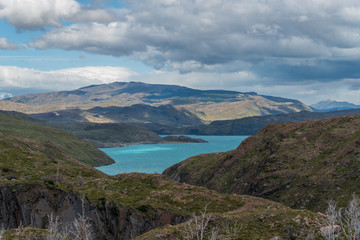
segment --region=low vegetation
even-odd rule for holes
[[[26,139],[40,143],[50,143],[55,146],[61,151],[70,157],[93,166],[99,166],[113,163],[114,161],[104,153],[93,146],[80,140],[73,135],[65,131],[43,126],[24,119],[24,116],[19,117],[0,114],[0,133],[2,133],[12,137],[17,137],[22,139]]]
[[[294,210],[277,203],[263,199],[249,196],[238,196],[245,199],[246,204],[237,210],[223,213],[214,213],[205,208],[191,217],[185,222],[181,224],[173,226],[167,226],[153,230],[135,239],[140,240],[158,240],[163,239],[167,240],[182,239],[214,239],[225,240],[240,239],[244,240],[251,239],[308,239],[319,239],[320,229],[322,225],[324,215],[313,213],[309,211]]]
[[[244,196],[223,194],[201,187],[175,182],[159,174],[151,175],[136,173],[108,176],[70,155],[52,141],[58,138],[48,139],[52,131],[59,132],[48,127],[41,133],[45,135],[42,139],[35,134],[33,139],[22,137],[20,133],[11,135],[11,124],[4,123],[2,127],[8,131],[0,133],[0,186],[18,192],[38,188],[42,198],[55,198],[61,192],[72,193],[83,197],[100,211],[106,209],[108,215],[116,217],[119,213],[116,206],[125,207],[148,219],[160,218],[159,224],[148,228],[164,227],[165,231],[169,231],[169,236],[184,237],[189,237],[187,230],[192,229],[196,216],[202,213],[205,205],[207,213],[212,214],[204,233],[206,237],[213,232],[220,236],[225,236],[227,230],[221,230],[222,224],[239,227],[244,238],[258,239],[262,236],[274,237],[279,236],[287,236],[287,231],[292,231],[301,236],[311,229],[317,229],[320,216],[308,211],[294,210],[273,202],[259,198]],[[4,231],[5,239],[17,239],[20,233],[40,239],[47,236],[51,231],[44,229],[35,229],[20,225],[15,229]],[[22,134],[32,134],[33,128],[44,129],[17,118],[2,117],[5,119],[12,119],[18,131],[26,126]],[[164,226],[173,215],[177,218],[176,223],[185,223],[174,226]],[[59,131],[65,141],[70,134]],[[38,199],[26,198],[27,205]],[[138,238],[145,239],[153,235],[149,234]],[[191,222],[184,222],[187,218]],[[131,223],[129,219],[124,221]],[[135,232],[141,234],[140,230]],[[239,231],[235,229],[230,231]],[[72,135],[69,139],[73,139]]]
[[[360,194],[358,169],[360,169],[360,115],[354,115],[327,119],[294,123],[280,123],[267,126],[257,134],[243,141],[237,149],[226,153],[206,154],[192,157],[167,169],[164,174],[174,180],[207,187],[225,193],[247,194],[264,197],[297,208],[304,208],[316,211],[325,210],[326,199],[335,199],[342,207],[351,199],[352,193]]]
[[[360,166],[359,159],[360,115],[297,123],[281,123],[268,126],[256,135],[247,139],[235,150],[225,153],[206,154],[193,157],[168,169],[165,174],[178,182],[168,179],[165,175],[133,173],[109,176],[93,168],[81,153],[73,153],[77,150],[87,152],[91,147],[69,133],[29,122],[19,117],[0,115],[0,186],[14,192],[24,189],[33,189],[39,187],[43,199],[50,197],[55,199],[60,192],[73,194],[92,206],[92,211],[104,211],[109,218],[119,216],[119,207],[130,209],[133,215],[125,215],[122,224],[138,225],[134,217],[144,217],[144,219],[159,219],[157,224],[147,222],[150,226],[126,235],[148,240],[163,239],[332,239],[340,238],[349,239],[357,238],[360,234],[360,202],[352,193],[359,193],[358,177],[356,173]],[[31,228],[20,224],[17,228],[0,231],[0,239],[93,239],[91,221],[82,210],[82,214],[75,216],[72,228],[67,228],[68,232],[60,230],[61,220],[49,211],[44,229]],[[345,207],[351,199],[350,206],[338,210],[332,203],[325,215],[307,210],[293,209],[288,206],[326,212],[327,199],[334,199],[340,207]],[[251,196],[238,195],[245,193],[265,197],[272,200]],[[27,205],[38,199],[26,198]],[[109,227],[106,234],[116,234]],[[86,155],[93,159],[95,155]],[[177,221],[169,221],[174,217]],[[145,230],[153,229],[145,234]],[[171,222],[175,225],[165,225]]]

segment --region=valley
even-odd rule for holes
[[[72,91],[47,93],[15,97],[0,102],[3,109],[0,113],[0,199],[2,203],[0,223],[6,226],[6,231],[2,233],[10,239],[21,231],[40,239],[49,234],[49,214],[55,214],[63,224],[71,225],[81,214],[91,227],[96,239],[190,239],[197,222],[206,218],[207,224],[203,229],[206,239],[224,239],[322,239],[322,227],[326,226],[326,210],[328,200],[333,199],[341,206],[346,206],[354,193],[359,195],[357,174],[359,153],[358,149],[360,118],[359,109],[353,109],[323,112],[314,112],[307,106],[295,100],[245,93],[218,90],[202,91],[177,86],[153,85],[130,82],[91,86]],[[124,161],[114,164],[114,160],[103,152],[110,152],[117,147],[131,146],[131,152],[136,153],[143,146],[149,149],[169,148],[174,143],[182,150],[174,155],[181,157],[173,160],[164,152],[160,152],[157,158],[173,164],[161,174],[141,174],[141,165],[149,165],[146,157],[139,156],[143,162],[136,163],[134,169],[128,171],[118,170],[116,164],[130,165],[134,163]],[[189,144],[198,151],[200,144],[210,144],[207,154],[194,152],[183,158],[180,152],[190,152]],[[231,148],[217,149],[227,141],[231,142]],[[69,238],[75,235],[58,230]],[[253,135],[248,138],[244,137],[239,141],[239,135]],[[218,142],[212,143],[211,138],[218,138]],[[151,173],[162,171],[152,169]],[[126,94],[128,101],[123,100]]]
[[[1,115],[0,124],[5,131],[0,134],[1,156],[0,167],[1,173],[0,180],[1,184],[0,199],[2,203],[1,208],[2,217],[0,221],[7,229],[19,229],[4,232],[7,237],[16,236],[20,230],[34,236],[45,236],[47,225],[49,214],[53,213],[61,219],[62,224],[70,224],[82,211],[92,227],[97,239],[130,239],[135,237],[146,240],[151,233],[147,236],[141,236],[144,232],[162,227],[168,228],[169,224],[176,226],[191,218],[192,213],[200,213],[206,205],[207,211],[230,223],[237,222],[245,215],[250,213],[254,217],[247,231],[242,232],[240,236],[258,238],[264,234],[269,236],[284,235],[283,229],[288,227],[287,223],[294,225],[297,234],[304,234],[311,229],[319,227],[318,222],[321,216],[307,211],[288,209],[280,204],[259,198],[244,196],[222,194],[205,188],[174,182],[159,174],[152,175],[136,173],[109,176],[93,168],[87,164],[88,160],[63,149],[56,137],[49,134],[53,131],[57,134],[59,130],[49,128],[12,116]],[[270,214],[268,220],[262,223],[263,228],[256,227],[256,231],[252,231],[264,214]],[[62,140],[69,141],[73,136],[65,132],[61,132]],[[315,223],[310,226],[304,225],[305,219],[311,219]],[[244,206],[252,206],[256,202],[255,207],[245,208],[250,210],[236,212]],[[281,221],[277,221],[275,225],[273,220],[281,216],[287,216]],[[94,156],[103,154],[95,149]],[[268,213],[263,213],[264,208],[271,209]],[[180,230],[171,229],[171,235]],[[36,135],[42,133],[46,133],[43,138]],[[28,228],[21,230],[22,224]],[[37,134],[32,132],[33,128],[37,130]],[[300,218],[300,223],[294,220]],[[83,148],[89,146],[84,143]],[[35,137],[30,139],[32,133]],[[187,234],[184,229],[182,234]]]
[[[339,1],[210,0],[0,0],[0,240],[360,240],[360,1],[353,0]]]

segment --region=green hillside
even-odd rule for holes
[[[294,210],[264,199],[245,196],[223,194],[204,188],[175,182],[162,175],[151,175],[134,173],[108,176],[80,161],[82,156],[72,156],[62,144],[73,141],[74,137],[61,131],[42,127],[18,118],[1,115],[0,121],[2,130],[0,134],[0,198],[2,202],[0,209],[2,216],[0,223],[6,223],[13,228],[19,228],[6,232],[6,236],[16,237],[20,230],[26,233],[32,233],[36,236],[44,236],[45,232],[39,229],[22,229],[21,224],[43,229],[46,225],[47,214],[56,213],[68,221],[81,211],[82,206],[86,206],[86,213],[92,223],[97,239],[131,239],[153,229],[162,227],[170,229],[172,236],[180,239],[183,233],[175,229],[181,229],[184,225],[175,226],[190,218],[193,213],[198,214],[207,206],[207,212],[219,219],[229,221],[229,224],[241,226],[242,236],[258,240],[262,236],[274,237],[278,236],[286,237],[289,231],[295,236],[304,236],[313,230],[319,232],[321,216],[308,211]],[[86,205],[81,205],[80,196],[84,196]],[[148,239],[145,235],[137,239]],[[60,132],[62,141],[58,140]],[[247,217],[248,221],[240,220]],[[16,130],[12,129],[16,125]]]
[[[19,117],[5,115],[0,113],[0,132],[7,135],[24,139],[30,139],[41,143],[48,142],[55,146],[69,156],[82,162],[89,164],[93,166],[99,166],[113,163],[113,160],[104,153],[97,149],[91,145],[80,140],[72,134],[65,131],[43,126],[31,122]]]
[[[353,193],[360,194],[360,177],[358,173],[360,166],[360,115],[353,115],[326,119],[293,123],[280,123],[267,126],[258,133],[242,142],[236,150],[224,153],[208,154],[192,157],[165,170],[164,174],[174,180],[207,187],[225,193],[245,194],[264,197],[297,208],[305,208],[317,211],[327,208],[327,201],[334,198],[341,206],[347,203]]]
[[[206,216],[210,218],[208,226],[205,229],[204,239],[231,240],[242,240],[281,239],[320,239],[319,230],[323,216],[307,211],[291,209],[282,205],[265,199],[242,195],[238,197],[243,199],[245,203],[242,207],[234,211],[223,213],[210,213]],[[134,239],[138,240],[164,240],[189,239],[189,221],[178,225],[172,226],[171,225],[156,229]],[[190,220],[190,226],[194,227],[194,217]],[[197,220],[202,221],[201,214]]]

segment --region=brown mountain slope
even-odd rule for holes
[[[96,107],[106,107],[113,106],[122,107],[131,106],[137,104],[143,104],[153,106],[168,105],[172,105],[179,110],[185,110],[195,115],[204,121],[222,120],[264,115],[296,112],[304,110],[312,111],[309,107],[296,100],[267,96],[258,95],[255,93],[243,93],[234,91],[214,90],[199,90],[173,85],[147,84],[139,82],[114,82],[116,83],[90,86],[71,91],[66,91],[24,95],[11,98],[6,101],[0,101],[0,109],[17,111],[21,111],[27,113],[42,113],[69,109],[73,108],[88,109]],[[12,108],[7,107],[11,101]]]
[[[307,208],[313,210],[322,210],[326,208],[328,199],[334,199],[345,204],[351,197],[352,193],[360,194],[360,115],[354,115],[320,120],[293,123],[281,123],[269,125],[253,136],[243,141],[237,149],[226,153],[209,154],[192,157],[165,170],[164,174],[177,181],[204,186],[221,192],[245,194],[260,196],[283,203],[292,207]]]

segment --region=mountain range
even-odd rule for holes
[[[240,119],[214,121],[209,124],[204,124],[196,126],[182,127],[178,127],[176,128],[159,124],[145,124],[144,126],[159,134],[178,134],[201,135],[253,135],[269,124],[283,122],[297,122],[309,120],[314,120],[347,115],[360,114],[360,109],[349,109],[347,110],[340,110],[324,112],[313,112],[303,111],[294,113],[262,116],[248,117]]]
[[[63,110],[76,109],[86,110],[91,109],[95,111],[97,106],[99,110],[110,107],[129,107],[138,104],[146,105],[154,107],[158,107],[162,105],[171,105],[177,110],[187,114],[191,113],[203,122],[207,122],[218,120],[234,119],[252,116],[261,116],[271,114],[275,114],[296,112],[304,110],[311,111],[311,108],[296,100],[277,97],[259,95],[253,92],[247,92],[243,93],[234,91],[216,90],[200,90],[174,85],[147,84],[139,82],[117,82],[109,84],[95,85],[85,87],[72,91],[66,91],[24,95],[10,98],[0,101],[0,109],[5,110],[10,110],[33,114],[51,112]],[[92,122],[110,121],[100,114],[94,112],[81,115]],[[93,118],[96,113],[98,117]]]
[[[339,110],[352,109],[356,109],[360,108],[360,105],[356,105],[352,103],[341,101],[343,102],[338,101],[326,100],[325,101],[321,101],[315,104],[311,105],[312,108],[317,111],[330,111]]]

